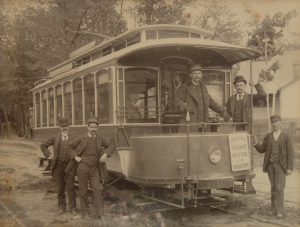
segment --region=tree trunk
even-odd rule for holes
[[[267,101],[266,99],[267,103],[267,110],[268,124],[268,131],[271,131],[271,126],[269,118],[270,120],[270,111],[269,96],[269,92],[267,92]]]

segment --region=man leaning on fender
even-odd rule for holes
[[[77,173],[79,188],[80,198],[80,202],[82,217],[89,215],[88,201],[87,199],[88,185],[90,184],[93,192],[93,196],[96,207],[96,217],[100,219],[103,214],[103,200],[102,191],[103,187],[101,184],[101,178],[100,176],[104,174],[102,168],[100,171],[99,164],[101,162],[105,162],[106,158],[111,156],[114,148],[114,143],[110,143],[103,138],[97,135],[98,127],[98,121],[96,117],[91,117],[88,121],[88,133],[85,135],[76,139],[69,144],[67,148],[69,154],[78,164]]]
[[[261,153],[265,153],[264,158],[263,167],[263,171],[268,173],[269,178],[271,186],[271,210],[270,215],[275,215],[278,219],[283,217],[284,191],[286,180],[286,176],[290,175],[293,170],[294,152],[293,145],[288,135],[282,132],[281,131],[281,117],[278,115],[273,115],[270,119],[272,126],[272,132],[267,134],[264,138],[263,143],[259,144],[256,138],[254,136],[253,139],[254,145],[257,151]]]

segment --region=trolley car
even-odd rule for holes
[[[72,52],[67,60],[49,69],[48,78],[36,82],[33,89],[34,117],[34,135],[36,140],[43,140],[58,131],[58,119],[65,116],[71,120],[71,128],[77,136],[86,132],[86,121],[91,116],[97,116],[100,123],[99,134],[106,138],[114,139],[116,143],[116,151],[106,164],[109,172],[152,191],[159,191],[173,198],[172,202],[157,198],[153,192],[151,198],[185,209],[187,200],[197,201],[200,192],[211,192],[211,189],[225,189],[234,190],[236,182],[241,182],[244,192],[253,192],[251,180],[254,176],[250,136],[248,132],[235,132],[236,123],[225,122],[213,112],[209,112],[209,122],[198,123],[210,130],[194,132],[190,128],[200,126],[187,121],[184,125],[178,120],[181,116],[175,106],[174,99],[177,84],[175,77],[179,76],[184,84],[189,81],[189,69],[192,64],[201,64],[204,68],[203,81],[206,85],[210,94],[220,105],[224,105],[226,101],[233,93],[232,80],[232,66],[238,62],[251,61],[261,55],[257,51],[221,42],[210,40],[211,35],[210,31],[175,25],[153,25],[137,28],[98,44],[92,42]],[[179,127],[185,129],[179,131]]]

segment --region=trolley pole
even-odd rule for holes
[[[190,123],[191,119],[190,118],[190,114],[188,110],[186,116],[187,136],[187,163],[188,177],[190,173]]]
[[[251,117],[250,121],[251,119],[250,135],[251,135],[250,137],[250,141],[251,145],[250,143],[251,159],[251,171],[253,174],[254,164],[254,160],[253,153],[252,142],[253,126],[253,85],[252,87],[253,83],[253,69],[252,67],[253,61],[251,58],[250,63],[250,74],[251,90],[251,97],[250,95],[251,99],[250,98],[251,106]]]

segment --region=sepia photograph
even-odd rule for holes
[[[300,0],[40,0],[0,0],[0,227],[116,227],[182,227],[298,227],[300,223]]]

